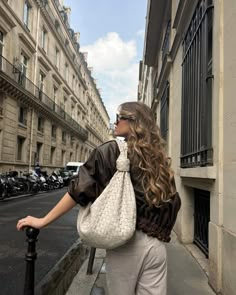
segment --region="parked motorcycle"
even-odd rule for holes
[[[0,180],[0,200],[4,200],[8,195],[8,191],[7,193],[8,190],[6,181],[1,175]]]

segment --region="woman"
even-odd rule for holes
[[[128,155],[131,164],[130,173],[135,192],[137,208],[137,215],[136,232],[130,241],[126,244],[113,250],[108,250],[106,260],[108,290],[111,295],[131,295],[135,294],[166,295],[166,286],[167,266],[165,242],[170,242],[170,234],[175,222],[181,203],[179,196],[176,191],[174,179],[169,160],[165,154],[162,140],[159,133],[159,129],[156,125],[155,120],[150,108],[141,102],[128,102],[121,105],[117,117],[115,132],[115,136],[123,136],[127,142],[128,148]],[[79,176],[71,181],[68,191],[58,204],[43,218],[36,218],[29,216],[20,220],[17,225],[17,229],[20,230],[27,226],[38,228],[44,227],[71,209],[78,203],[83,206],[96,199],[106,186],[116,171],[116,160],[120,154],[116,141],[110,141],[93,150],[87,162],[80,169]]]

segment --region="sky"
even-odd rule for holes
[[[87,61],[88,67],[92,67],[92,76],[96,81],[97,87],[100,91],[102,99],[112,122],[114,122],[116,112],[119,105],[123,102],[137,100],[138,75],[139,63],[143,56],[143,50],[146,18],[147,0],[98,0],[63,0],[64,6],[68,6],[71,8],[70,25],[75,32],[80,32],[80,51],[88,53]]]

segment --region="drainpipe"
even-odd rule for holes
[[[34,67],[35,65],[34,72],[34,84],[36,85],[37,70],[38,66],[38,49],[39,31],[39,27],[40,13],[40,9],[38,6],[37,13],[37,21],[36,38],[35,55],[35,60]],[[31,129],[30,140],[29,157],[29,171],[31,168],[32,163],[32,159],[33,141],[33,137],[34,123],[33,125],[34,120],[34,116],[35,112],[33,107],[31,113]]]

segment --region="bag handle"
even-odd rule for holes
[[[127,159],[127,143],[124,141],[122,141],[118,139],[116,139],[117,144],[119,148],[120,154],[122,154],[123,158]]]

